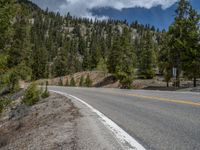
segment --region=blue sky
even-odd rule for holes
[[[54,11],[58,11],[63,15],[69,12],[73,15],[80,17],[96,18],[103,19],[109,18],[116,19],[125,20],[125,19],[130,23],[136,20],[143,24],[149,24],[159,28],[161,29],[165,28],[166,30],[171,23],[172,23],[175,9],[176,7],[176,2],[179,0],[31,0],[34,2],[44,9],[48,7],[50,10]],[[199,12],[200,12],[200,0],[191,0],[191,2],[194,8]]]

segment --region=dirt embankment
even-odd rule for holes
[[[73,76],[74,80],[75,78],[76,86],[79,86],[80,81],[81,77],[82,77],[86,78],[89,74],[89,76],[92,81],[92,86],[95,87],[114,88],[120,88],[120,84],[112,74],[107,73],[99,71],[85,71],[87,72],[82,72],[76,73],[72,75],[65,76],[51,79],[42,79],[37,81],[38,84],[42,84],[44,85],[47,80],[50,86],[51,85],[60,85],[61,80],[62,81],[62,85],[65,86],[67,82],[69,83]],[[132,84],[132,87],[135,89],[142,89],[150,87],[158,87],[156,88],[162,87],[166,87],[166,83],[163,80],[163,78],[157,77],[153,79],[135,79]]]
[[[85,80],[88,74],[92,82],[92,87],[96,87],[113,88],[120,88],[121,86],[118,80],[116,80],[115,76],[111,74],[99,71],[84,71],[86,72],[81,72],[66,76],[50,79],[42,79],[37,81],[38,84],[42,84],[44,85],[48,80],[49,85],[61,85],[60,83],[62,82],[62,84],[65,87],[68,80],[68,85],[73,76],[74,79],[77,87],[79,85],[81,77],[84,77]],[[172,80],[169,84],[170,87],[167,87],[167,83],[165,82],[163,77],[159,76],[157,76],[152,79],[137,79],[137,78],[133,80],[132,87],[134,89],[138,89],[157,90],[168,90],[173,91],[185,89],[189,91],[199,91],[200,83],[200,79],[198,80],[197,85],[199,86],[198,89],[198,90],[195,89],[197,88],[192,88],[193,86],[193,82],[188,80],[184,80],[182,79],[181,83],[180,88],[177,88],[173,87],[173,85]],[[187,89],[190,88],[192,89]]]
[[[13,109],[3,117],[0,118],[0,150],[8,150],[6,149],[14,150],[18,149],[21,150],[28,150],[26,149],[32,150],[36,149],[45,150],[54,150],[58,149],[67,150],[72,150],[77,149],[77,142],[78,138],[77,133],[77,119],[81,117],[79,111],[69,99],[65,97],[61,96],[57,94],[51,94],[51,96],[32,107],[28,107],[21,105],[19,105]]]
[[[60,82],[62,82],[62,85],[65,86],[68,80],[68,85],[73,76],[74,79],[77,87],[79,84],[82,76],[85,80],[89,74],[89,76],[92,82],[92,86],[95,87],[105,87],[118,88],[120,86],[119,83],[112,74],[107,73],[99,71],[87,71],[83,72],[79,72],[72,75],[65,76],[51,79],[42,79],[37,81],[38,84],[42,84],[44,85],[47,80],[50,86],[51,85],[60,85]]]

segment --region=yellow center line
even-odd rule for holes
[[[200,103],[188,101],[180,100],[171,99],[159,97],[150,96],[146,96],[138,94],[125,94],[128,96],[137,97],[142,98],[155,100],[160,101],[169,102],[183,104],[191,105],[196,106],[200,106]]]

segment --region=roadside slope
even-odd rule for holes
[[[123,149],[113,136],[103,125],[97,118],[93,113],[83,106],[79,105],[79,107],[75,106],[71,100],[66,97],[59,94],[51,93],[50,97],[41,101],[37,104],[32,107],[28,107],[20,105],[13,109],[2,118],[0,118],[0,149],[3,150],[8,150],[6,149],[15,150],[37,149],[44,150],[60,150],[58,149],[67,150],[103,150],[101,149],[110,150]]]

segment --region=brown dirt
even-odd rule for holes
[[[15,149],[23,150],[30,149],[30,150],[34,149],[47,150],[56,150],[60,149],[65,150],[75,150],[77,146],[77,119],[81,116],[78,109],[76,108],[70,100],[65,97],[55,94],[51,94],[51,96],[32,107],[27,111],[26,115],[19,118],[14,118],[4,119],[0,118],[0,149],[5,150],[9,149],[10,150],[17,150]]]
[[[59,85],[60,80],[62,80],[63,85],[65,85],[68,78],[69,83],[71,79],[73,76],[74,78],[77,86],[78,86],[82,75],[85,79],[86,78],[88,74],[89,75],[91,80],[93,81],[93,86],[94,86],[99,83],[100,83],[106,78],[111,76],[113,75],[104,72],[98,71],[84,71],[86,72],[82,72],[76,73],[72,75],[65,76],[51,79],[42,79],[37,81],[38,84],[45,84],[46,81],[48,81],[49,85]]]
[[[44,85],[46,81],[48,81],[50,85],[59,85],[60,80],[62,80],[64,87],[68,78],[68,82],[70,82],[70,81],[73,76],[76,82],[76,86],[79,86],[79,84],[81,76],[82,76],[85,78],[86,78],[88,74],[93,82],[92,86],[95,87],[115,88],[120,88],[121,86],[119,82],[115,78],[112,74],[107,73],[99,71],[85,71],[87,72],[82,72],[76,73],[72,75],[65,76],[57,78],[49,79],[42,79],[37,81],[38,84],[42,84]],[[166,83],[163,78],[164,77],[158,76],[157,76],[153,79],[135,79],[132,84],[133,89],[143,89],[162,90],[178,90],[178,89],[173,87],[172,84],[172,82],[169,83],[170,87],[168,88],[166,87]],[[180,89],[186,88],[193,87],[193,83],[192,81],[184,80],[182,79],[181,83],[181,87]],[[200,81],[199,81],[197,83],[200,87]]]

